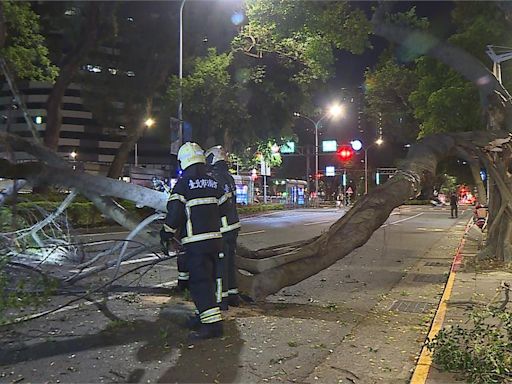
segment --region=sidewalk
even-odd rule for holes
[[[504,299],[499,288],[503,282],[512,283],[512,272],[492,270],[488,271],[476,271],[472,266],[479,248],[479,241],[467,235],[472,223],[470,222],[466,228],[466,233],[452,262],[452,268],[428,335],[428,339],[433,339],[441,329],[457,324],[464,325],[468,318],[468,311],[474,307],[471,303],[482,303],[487,304],[492,302],[496,305]],[[462,379],[453,374],[444,371],[432,364],[432,357],[427,348],[423,348],[411,380],[411,384],[432,384],[465,383]],[[512,310],[512,305],[509,301],[507,310]]]

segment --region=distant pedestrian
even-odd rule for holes
[[[450,202],[451,214],[451,218],[457,218],[458,216],[458,198],[456,193],[454,192],[452,192],[450,196]]]
[[[343,200],[341,193],[339,193],[336,198],[336,205],[337,209],[340,209],[342,205],[342,198]]]

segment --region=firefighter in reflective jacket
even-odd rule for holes
[[[181,146],[178,152],[178,157],[183,173],[171,192],[167,206],[168,211],[161,234],[163,243],[178,234],[185,250],[186,258],[186,266],[189,273],[189,289],[197,311],[199,330],[190,335],[191,339],[204,339],[223,336],[222,320],[217,298],[220,294],[220,289],[216,290],[216,283],[215,274],[216,264],[223,246],[220,228],[221,217],[224,213],[225,205],[228,195],[224,193],[220,184],[212,177],[207,174],[204,153],[200,146],[195,143],[187,142]]]
[[[211,148],[205,153],[207,163],[210,167],[211,174],[220,184],[229,197],[226,203],[226,215],[221,217],[221,230],[224,243],[223,253],[224,257],[223,263],[222,284],[222,298],[221,309],[226,310],[229,305],[234,306],[239,306],[239,299],[236,275],[235,259],[237,239],[240,228],[240,224],[236,206],[236,186],[233,178],[228,170],[227,157],[223,147],[219,145]]]

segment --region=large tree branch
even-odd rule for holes
[[[255,300],[260,300],[284,287],[295,284],[317,273],[333,264],[364,244],[379,227],[385,222],[392,210],[419,193],[423,181],[434,175],[439,161],[455,153],[458,141],[466,139],[483,148],[495,137],[509,137],[507,132],[481,132],[475,135],[475,142],[468,133],[454,134],[443,134],[427,137],[412,147],[405,161],[396,174],[383,185],[362,198],[356,204],[348,213],[330,227],[329,231],[290,255],[289,249],[282,247],[286,257],[277,250],[275,255],[268,255],[274,260],[270,263],[262,260],[260,266],[274,265],[274,267],[264,270],[252,261],[238,258],[238,264],[242,269],[244,265],[248,265],[254,274],[239,274],[240,288]],[[279,264],[279,259],[285,263]]]
[[[71,172],[71,165],[63,160],[52,151],[41,145],[32,142],[19,136],[3,132],[0,132],[0,143],[4,143],[10,145],[13,149],[31,154],[39,160],[59,169],[54,172],[59,173],[63,167]],[[93,202],[98,209],[104,214],[131,231],[138,226],[139,220],[129,215],[124,208],[107,197],[103,196],[104,192],[99,194],[95,191],[86,188],[80,191],[83,195]],[[156,237],[145,231],[142,235],[145,239],[154,241]],[[3,172],[2,167],[10,167],[10,164],[4,163],[0,168],[0,172]],[[32,177],[37,178],[34,174]]]
[[[106,196],[126,199],[134,202],[139,206],[147,206],[159,211],[166,212],[166,207],[167,197],[166,193],[156,191],[151,189],[101,176],[92,175],[87,173],[66,168],[58,168],[38,162],[28,162],[17,164],[13,164],[4,159],[0,159],[0,176],[5,178],[14,179],[27,179],[34,185],[48,184],[71,188],[75,188],[82,193],[94,194],[100,196]]]

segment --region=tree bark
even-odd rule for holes
[[[127,126],[128,135],[124,139],[116,154],[107,174],[107,177],[117,179],[122,176],[122,173],[124,166],[128,160],[129,154],[132,149],[138,141],[143,135],[146,128],[147,128],[144,122],[144,116],[148,117],[151,116],[151,109],[153,96],[149,96],[146,100],[146,106],[144,114],[139,116],[134,110],[134,106],[130,103],[125,109],[126,116],[131,116],[132,123]]]
[[[86,192],[101,196],[115,197],[129,200],[134,202],[141,207],[146,206],[162,212],[166,212],[167,194],[162,192],[102,176],[93,175],[67,168],[59,168],[38,162],[28,162],[17,164],[13,164],[4,159],[0,159],[0,173],[1,177],[11,179],[28,179],[32,185],[47,184],[76,189],[80,192]]]
[[[463,141],[466,146],[473,145],[484,147],[497,133],[482,132],[478,134],[471,133],[475,139],[474,144],[468,134],[455,134],[435,135],[424,139],[412,147],[404,164],[390,180],[365,196],[344,216],[330,227],[329,231],[310,243],[292,251],[285,247],[278,248],[273,255],[268,251],[268,257],[255,263],[247,257],[246,252],[241,254],[246,257],[239,257],[236,262],[240,268],[246,267],[248,273],[239,274],[240,288],[255,300],[261,300],[287,286],[295,284],[323,270],[365,243],[378,228],[385,222],[392,210],[407,200],[416,197],[421,189],[422,182],[434,174],[438,161],[456,153],[458,143]],[[510,231],[507,227],[501,237],[510,236]],[[501,137],[507,137],[508,133],[500,132]]]

